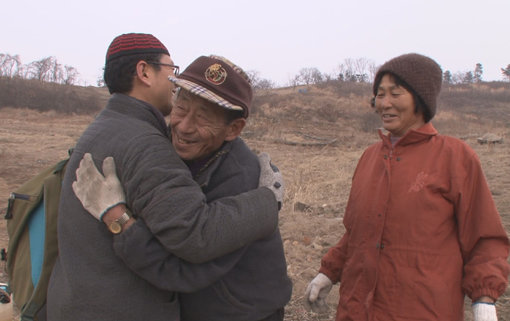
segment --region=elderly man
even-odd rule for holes
[[[144,222],[165,249],[189,261],[202,262],[228,253],[254,241],[268,237],[274,233],[277,222],[278,205],[272,188],[259,188],[241,195],[217,201],[211,205],[207,205],[205,196],[170,143],[164,116],[170,112],[173,86],[167,79],[179,70],[174,64],[165,46],[154,36],[145,34],[126,34],[115,38],[107,50],[105,69],[105,81],[112,95],[106,107],[80,137],[69,162],[63,183],[58,222],[59,256],[52,274],[48,290],[48,319],[53,321],[84,320],[152,320],[180,320],[177,296],[158,288],[138,276],[115,255],[112,246],[112,238],[123,239],[123,228],[135,219],[124,213],[118,217],[103,214],[107,208],[118,203],[125,203],[136,213],[139,222]],[[97,188],[91,193],[96,205],[91,208],[88,200],[81,204],[71,189],[79,163],[93,165],[93,161],[104,164],[104,174],[111,174],[115,168],[126,193],[118,189],[114,190],[114,197]],[[87,215],[87,209],[94,217]]]
[[[148,281],[161,289],[180,292],[181,321],[222,321],[227,320],[250,321],[283,321],[283,308],[290,299],[292,286],[286,272],[286,265],[281,237],[278,230],[272,235],[245,246],[238,250],[207,263],[194,265],[180,260],[164,248],[142,222],[133,225],[124,232],[125,236],[122,241],[114,240],[115,251],[132,270]],[[201,187],[209,203],[257,188],[259,180],[260,169],[257,157],[246,145],[239,136],[246,123],[252,98],[252,89],[246,74],[238,67],[224,58],[215,56],[197,58],[179,77],[169,77],[177,86],[176,100],[170,115],[170,127],[172,143],[178,154],[188,166],[194,179]],[[125,210],[120,206],[111,210],[121,213]]]

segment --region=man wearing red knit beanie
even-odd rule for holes
[[[123,238],[128,231],[121,233],[130,224],[137,224],[129,213],[105,214],[108,209],[123,203],[137,214],[137,222],[144,222],[165,249],[184,260],[195,263],[205,262],[233,251],[245,245],[273,234],[278,224],[278,200],[281,196],[274,186],[282,175],[273,172],[269,162],[261,162],[261,173],[267,184],[239,196],[219,200],[208,206],[205,196],[170,143],[164,116],[169,115],[174,86],[167,78],[177,76],[179,69],[172,60],[166,47],[154,36],[147,34],[124,34],[115,38],[107,50],[104,74],[105,83],[112,95],[106,107],[85,131],[78,141],[68,164],[63,183],[58,222],[59,255],[48,287],[47,318],[54,321],[84,320],[180,321],[178,296],[153,286],[134,273],[115,253],[112,247],[112,238]],[[72,187],[78,167],[82,170],[84,164],[102,168],[107,180],[116,174],[126,193],[119,191],[114,199],[103,200],[98,192],[96,210],[89,209],[91,216],[74,194]]]

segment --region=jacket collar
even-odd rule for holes
[[[201,188],[204,188],[209,185],[209,181],[214,173],[220,165],[222,161],[231,150],[233,146],[234,142],[241,138],[237,137],[234,141],[229,141],[224,143],[221,148],[211,155],[207,162],[203,165],[195,175],[193,175],[194,180],[198,183]]]
[[[416,130],[412,129],[407,132],[397,143],[396,145],[404,146],[421,142],[429,139],[434,136],[438,135],[438,132],[430,122],[429,122],[424,125]],[[382,129],[379,129],[379,135],[383,141],[384,144],[391,148],[392,146],[390,136],[390,134],[385,134]]]
[[[115,93],[110,98],[106,107],[108,109],[149,123],[160,131],[166,136],[168,137],[167,126],[163,115],[157,108],[146,102],[124,94]]]

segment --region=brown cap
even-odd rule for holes
[[[242,69],[223,57],[211,55],[212,56],[201,56],[194,61],[177,77],[170,76],[169,80],[173,82],[178,86],[192,93],[227,109],[243,111],[243,117],[248,117],[253,95],[252,88],[248,77]]]
[[[169,51],[167,49],[157,38],[150,34],[132,33],[119,35],[114,39],[108,48],[106,58],[106,63],[120,57],[129,55],[159,53],[169,55]]]
[[[410,53],[399,56],[388,61],[381,66],[377,72],[375,77],[373,89],[373,94],[376,95],[381,80],[384,74],[390,73],[398,77],[411,87],[414,92],[421,98],[429,112],[430,118],[426,122],[433,118],[436,112],[437,102],[437,98],[441,89],[442,79],[442,71],[440,66],[431,58],[415,53]]]

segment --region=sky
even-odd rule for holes
[[[482,63],[484,81],[499,81],[504,79],[500,70],[510,64],[510,0],[316,0],[312,1],[292,0],[187,0],[175,1],[91,0],[83,1],[55,0],[35,1],[3,1],[0,23],[0,53],[20,56],[23,65],[52,55],[60,64],[72,66],[78,70],[81,85],[95,85],[101,77],[107,47],[117,35],[133,32],[153,34],[166,45],[175,63],[183,68],[199,56],[213,54],[224,56],[248,71],[257,72],[259,77],[270,80],[280,86],[287,85],[302,68],[317,68],[323,73],[332,74],[344,60],[362,58],[379,65],[392,58],[405,53],[415,52],[429,56],[451,73],[473,71],[477,63]]]

